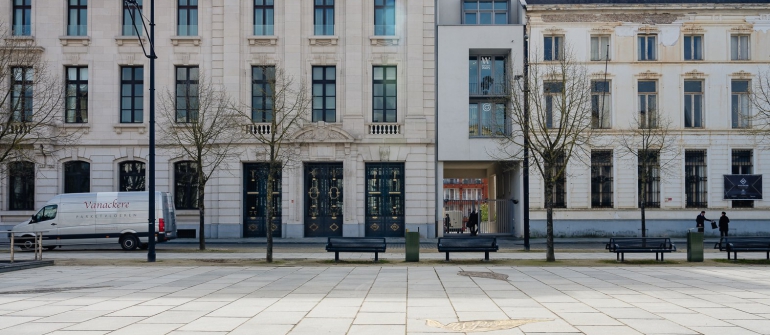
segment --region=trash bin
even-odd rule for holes
[[[704,237],[704,233],[695,231],[698,228],[693,228],[688,231],[687,236],[687,262],[703,262],[704,256],[703,241]]]
[[[419,243],[420,237],[419,232],[408,232],[408,230],[405,234],[405,262],[419,262],[419,253],[420,241]]]

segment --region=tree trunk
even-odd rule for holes
[[[549,263],[555,261],[554,244],[553,217],[553,184],[551,172],[550,174],[547,171],[545,179],[545,202],[547,213],[547,250],[546,259]]]
[[[204,216],[205,212],[204,199],[204,192],[203,187],[199,187],[199,195],[198,199],[199,203],[198,202],[199,208],[199,250],[206,250],[205,238],[204,223],[205,223]]]

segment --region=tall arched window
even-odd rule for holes
[[[90,192],[90,163],[82,161],[72,161],[64,163],[64,193],[85,193]]]
[[[145,191],[145,171],[146,173],[145,163],[138,161],[127,161],[119,164],[119,191],[123,192],[138,191]]]
[[[34,163],[30,162],[13,162],[8,164],[9,188],[8,196],[9,206],[8,210],[34,210]]]
[[[198,168],[196,163],[192,161],[182,161],[174,164],[175,190],[174,195],[176,209],[198,209]]]

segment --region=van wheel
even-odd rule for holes
[[[143,243],[140,245],[140,249],[145,250],[147,250],[149,248],[149,244],[147,243]]]
[[[14,243],[21,251],[30,251],[34,250],[35,243],[33,239],[31,238],[27,239],[17,238]]]
[[[135,235],[129,234],[125,235],[124,235],[120,238],[119,242],[123,250],[129,251],[134,250],[138,247],[139,243],[139,242]]]

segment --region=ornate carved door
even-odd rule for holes
[[[244,210],[243,237],[266,237],[266,217],[268,208],[267,197],[267,183],[269,167],[267,163],[251,163],[249,164],[244,164],[244,188],[243,192],[244,200]],[[273,189],[273,206],[275,210],[275,215],[272,220],[273,237],[281,237],[281,225],[282,221],[281,208],[281,174],[279,173],[274,180]]]
[[[403,237],[405,231],[404,204],[404,163],[366,163],[366,204],[365,233],[367,237]]]
[[[343,163],[306,163],[305,168],[305,237],[315,237],[342,236],[343,210]]]

